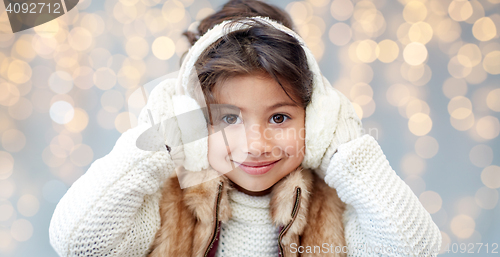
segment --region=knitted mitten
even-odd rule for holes
[[[357,115],[351,102],[346,96],[336,89],[334,88],[335,92],[338,94],[340,101],[340,105],[338,117],[337,126],[335,130],[333,138],[323,157],[320,166],[314,171],[322,178],[324,178],[331,159],[337,150],[338,147],[342,144],[350,141],[361,136],[363,131],[361,119]]]
[[[344,216],[344,225],[346,240],[349,248],[356,251],[350,256],[380,256],[372,250],[376,247],[383,251],[382,256],[436,256],[441,244],[441,233],[429,214],[409,187],[395,172],[390,165],[379,144],[371,135],[367,134],[339,146],[338,151],[333,157],[326,174],[325,181],[331,187],[336,188],[339,198],[347,204]]]

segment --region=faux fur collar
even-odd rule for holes
[[[274,185],[271,192],[270,210],[273,222],[278,226],[286,226],[292,219],[292,214],[295,203],[297,191],[296,189],[300,187],[300,204],[296,218],[289,230],[292,234],[300,234],[303,230],[307,222],[306,220],[309,201],[313,180],[313,175],[311,170],[303,168],[300,166],[283,178]],[[198,220],[204,223],[212,223],[215,210],[214,200],[217,196],[219,183],[223,183],[222,194],[219,207],[219,217],[221,222],[227,222],[231,217],[231,211],[228,194],[229,190],[237,190],[231,184],[228,178],[222,175],[218,176],[213,170],[207,170],[203,175],[198,172],[186,172],[180,167],[177,171],[178,177],[181,178],[181,184],[187,185],[201,180],[201,176],[206,179],[206,176],[216,176],[215,178],[203,183],[193,185],[184,189],[184,201],[186,205],[194,214]]]

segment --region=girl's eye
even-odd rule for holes
[[[287,115],[281,114],[275,114],[277,115],[273,115],[271,119],[272,121],[273,122],[279,124],[283,123],[285,120],[290,119]]]
[[[236,122],[238,121],[239,117],[238,115],[231,114],[229,115],[224,115],[226,116],[222,117],[222,120],[228,124],[232,125],[237,124]]]

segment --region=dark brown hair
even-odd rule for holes
[[[234,20],[225,25],[224,29],[228,29],[237,24],[243,22],[250,26],[230,33],[226,33],[209,47],[204,50],[195,64],[196,71],[208,106],[212,103],[218,103],[213,93],[215,85],[223,83],[226,79],[240,75],[264,73],[275,79],[292,101],[301,107],[305,108],[311,100],[313,75],[308,66],[306,55],[300,42],[292,36],[266,23],[247,18],[257,16],[266,16],[293,30],[293,24],[288,14],[277,7],[258,1],[237,0],[228,2],[220,11],[208,17],[201,21],[197,30],[202,34],[224,20]],[[192,45],[197,40],[190,38],[190,32],[183,33],[189,38]],[[299,99],[298,103],[295,99]]]

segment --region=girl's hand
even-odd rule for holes
[[[314,171],[322,178],[324,178],[329,165],[334,154],[336,153],[339,146],[357,138],[361,137],[363,133],[362,123],[359,117],[358,117],[352,104],[348,98],[338,90],[335,90],[337,93],[340,100],[340,106],[337,123],[333,138],[323,157],[320,166]]]

